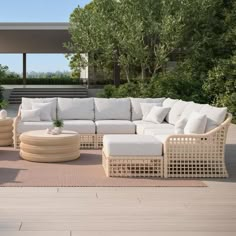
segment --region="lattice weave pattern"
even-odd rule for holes
[[[138,158],[132,157],[125,157],[125,156],[112,158],[108,157],[107,158],[103,152],[103,166],[107,177],[163,177],[163,157],[142,157],[144,158],[136,157]]]
[[[225,141],[228,127],[230,123],[231,119],[228,119],[218,128],[204,135],[173,135],[169,137],[165,144],[165,158],[165,177],[176,178],[194,178],[198,177],[205,178],[217,178],[228,177],[228,175],[225,164]]]
[[[97,148],[95,147],[96,143],[95,141],[96,139],[96,135],[88,134],[80,134],[80,148],[83,149],[93,149]]]
[[[103,136],[105,135],[101,134],[97,134],[96,137],[96,148],[98,149],[102,149],[103,145]]]

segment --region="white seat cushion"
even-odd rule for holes
[[[167,119],[168,123],[173,124],[175,124],[180,118],[184,110],[188,104],[189,103],[181,100],[180,100],[176,102],[175,102],[173,106],[171,108],[169,112],[168,117]]]
[[[64,120],[64,129],[74,131],[79,133],[80,134],[95,134],[96,127],[94,122],[90,120]]]
[[[95,110],[95,120],[130,120],[131,118],[131,108],[130,99],[128,98],[121,98],[117,99],[113,98],[108,99],[104,98],[94,98]]]
[[[49,121],[41,121],[37,122],[19,122],[17,126],[17,133],[21,133],[29,131],[38,130],[45,130],[45,133],[47,128],[51,128],[53,127],[53,123]]]
[[[175,129],[173,125],[169,124],[159,124],[155,127],[148,127],[144,129],[143,134],[146,135],[150,135],[154,136],[159,134],[160,135],[168,135],[175,134]]]
[[[133,121],[134,124],[136,124],[136,133],[140,135],[143,134],[146,129],[155,129],[159,130],[164,129],[169,129],[173,130],[173,134],[174,132],[174,126],[165,122],[164,122],[160,124],[156,124],[151,122],[139,121]]]
[[[58,98],[58,117],[59,119],[68,120],[94,120],[94,99],[92,98]]]
[[[135,134],[135,124],[130,121],[124,120],[101,120],[95,122],[97,129],[97,133],[100,134]]]
[[[52,118],[54,121],[57,117],[56,111],[57,109],[57,98],[28,98],[22,97],[22,105],[21,103],[22,107],[21,108],[25,110],[30,110],[32,109],[32,105],[33,101],[35,103],[52,103]]]
[[[221,124],[225,119],[227,112],[227,108],[225,107],[220,108],[211,106],[207,104],[205,105],[203,105],[203,106],[199,112],[207,116],[207,122],[206,129],[205,131],[207,132],[215,128]]]
[[[141,156],[139,157],[152,156],[161,156],[162,154],[162,146],[161,142],[160,142],[152,136],[138,135],[105,135],[103,139],[103,150],[106,156],[132,156],[136,157]]]
[[[155,103],[160,104],[161,107],[162,105],[162,104],[165,99],[166,98],[130,98],[131,100],[132,117],[132,121],[139,120],[141,120],[143,116],[142,110],[141,109],[141,105],[139,104],[144,103]]]

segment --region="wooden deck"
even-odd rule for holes
[[[179,236],[236,236],[236,125],[231,125],[227,141],[227,147],[226,151],[227,159],[227,164],[230,175],[230,179],[222,179],[218,180],[214,179],[205,181],[209,187],[182,188],[178,187],[154,188],[0,188],[0,236],[88,236],[92,235],[99,236],[118,236],[122,235],[129,236]]]

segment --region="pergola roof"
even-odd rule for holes
[[[68,31],[69,23],[0,23],[0,53],[66,53],[69,51],[62,45],[66,42],[70,41],[70,36]]]

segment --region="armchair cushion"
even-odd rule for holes
[[[205,131],[207,132],[215,128],[221,124],[225,119],[227,112],[227,108],[225,107],[220,108],[211,106],[207,104],[205,105],[203,105],[203,106],[199,112],[207,116],[207,122],[206,129]]]

